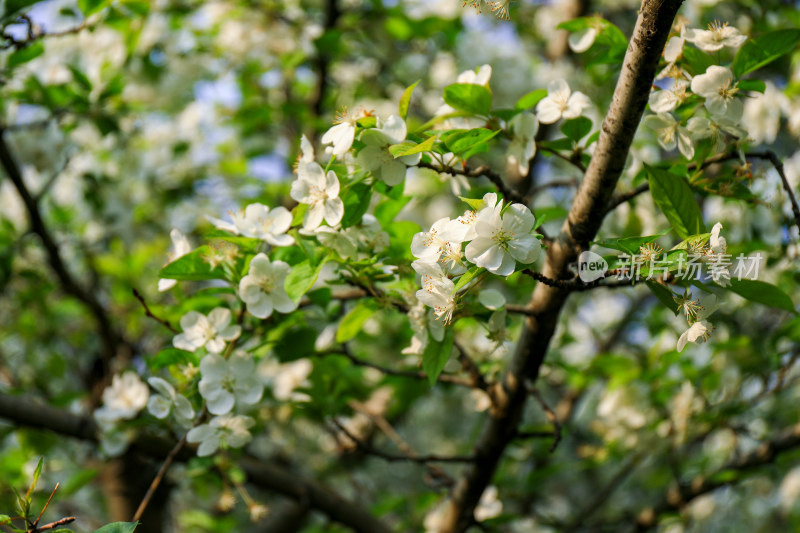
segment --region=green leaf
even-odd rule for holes
[[[795,313],[795,308],[791,298],[782,290],[776,286],[762,281],[741,279],[743,280],[731,279],[731,283],[730,290],[748,300],[765,305]]]
[[[327,261],[327,255],[318,265],[314,266],[310,260],[306,260],[292,267],[285,280],[284,286],[289,296],[293,301],[298,302],[302,297],[315,283],[322,267]]]
[[[696,48],[688,46],[684,46],[682,53],[683,60],[683,65],[689,73],[693,76],[705,73],[708,68],[712,65],[716,65],[717,63],[716,59],[710,55]]]
[[[746,80],[743,80],[738,83],[738,88],[743,91],[755,91],[760,93],[764,93],[766,89],[766,85],[764,81],[755,79],[750,79]]]
[[[485,201],[481,198],[475,199],[459,196],[460,199],[468,205],[469,205],[472,210],[477,211],[481,210],[486,205]]]
[[[360,183],[349,188],[343,196],[344,210],[344,214],[340,224],[343,229],[358,224],[369,207],[370,201],[373,194],[370,186]]]
[[[0,23],[5,23],[8,21],[13,21],[14,16],[23,10],[42,0],[6,0],[3,11],[0,14]]]
[[[518,100],[515,106],[516,109],[525,110],[535,107],[538,103],[540,101],[547,96],[547,89],[537,89],[525,95]]]
[[[40,457],[36,468],[34,472],[32,481],[29,487],[25,498],[29,506],[31,501],[33,492],[34,492],[39,480],[42,471],[43,465],[43,457]]]
[[[498,134],[499,130],[494,131],[486,128],[477,128],[466,131],[460,130],[456,130],[443,136],[442,140],[450,151],[456,154],[462,153],[481,143],[484,143]]]
[[[407,116],[409,107],[410,101],[413,91],[420,81],[420,79],[405,89],[400,99],[399,106],[399,113],[401,117],[405,120]]]
[[[782,29],[765,34],[755,39],[749,40],[741,47],[734,58],[733,65],[733,73],[738,78],[762,67],[783,55],[793,51],[800,42],[800,29]]]
[[[205,259],[212,249],[207,245],[203,245],[189,253],[164,266],[160,272],[159,277],[168,279],[172,279],[188,281],[193,281],[215,279],[225,279],[225,272],[219,267],[213,269]]]
[[[154,356],[147,358],[148,367],[152,370],[156,370],[174,365],[180,365],[190,363],[194,365],[199,363],[197,356],[191,352],[172,347],[166,347]]]
[[[612,238],[593,242],[592,244],[620,251],[631,255],[640,253],[640,249],[643,245],[654,242],[659,238],[667,234],[669,230],[655,235],[636,237]]]
[[[469,270],[462,275],[460,277],[454,287],[453,294],[458,293],[457,292],[485,270],[484,268],[475,268]]]
[[[109,2],[109,0],[78,0],[78,6],[85,16],[87,17],[99,11],[105,7]]]
[[[291,212],[292,214],[292,227],[296,226],[301,225],[308,208],[308,204],[299,204],[293,208]]]
[[[487,116],[490,113],[492,104],[492,95],[491,91],[482,85],[470,84],[453,84],[445,87],[443,96],[446,103],[456,109],[469,112],[474,114]]]
[[[341,321],[337,330],[336,337],[337,342],[342,343],[347,342],[357,335],[362,328],[364,324],[377,310],[378,306],[376,300],[369,299],[360,302],[347,313]]]
[[[452,350],[454,338],[453,328],[449,327],[445,330],[445,335],[442,341],[435,341],[429,334],[428,343],[423,354],[422,366],[428,377],[430,385],[433,386],[444,368],[450,357]]]
[[[655,281],[647,280],[646,285],[662,304],[673,312],[673,314],[677,315],[679,310],[673,298],[673,293],[663,285]]]
[[[705,231],[700,209],[688,184],[685,179],[663,169],[644,165],[649,177],[650,190],[652,198],[667,218],[678,235],[683,239]]]
[[[568,138],[576,143],[577,143],[591,131],[592,125],[591,120],[585,117],[578,117],[576,118],[565,121],[561,128],[562,133]]]
[[[135,530],[138,525],[138,522],[115,522],[106,525],[97,530],[93,533],[131,533]]]
[[[430,151],[437,139],[436,135],[430,137],[420,144],[416,144],[411,141],[404,141],[401,143],[395,145],[389,146],[390,153],[396,158],[423,152]]]
[[[0,525],[5,524],[11,522],[12,518],[8,515],[2,514],[0,514]]]
[[[87,92],[91,92],[92,88],[91,82],[85,74],[79,69],[72,65],[68,65],[69,70],[72,72],[73,77],[76,82],[83,90]]]
[[[8,58],[6,68],[10,70],[20,65],[30,61],[43,54],[44,52],[44,46],[42,41],[38,41],[26,47],[19,49],[12,53]]]

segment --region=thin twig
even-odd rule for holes
[[[348,346],[342,345],[327,351],[314,353],[314,356],[322,357],[329,356],[340,356],[345,357],[351,361],[355,365],[373,369],[390,376],[402,377],[423,380],[429,380],[428,376],[424,371],[399,370],[386,367],[359,358],[351,353]],[[473,388],[473,381],[470,379],[443,373],[438,376],[437,381]]]
[[[133,288],[132,292],[135,298],[139,301],[143,308],[146,316],[153,319],[164,326],[172,332],[172,333],[177,334],[178,330],[174,327],[165,319],[163,319],[157,316],[151,311],[142,294],[135,288]]]
[[[569,157],[553,149],[544,146],[540,146],[539,149],[544,152],[554,155],[559,158],[569,163],[579,169],[582,173],[586,173],[586,168],[577,156]]]
[[[599,288],[619,288],[632,286],[647,280],[637,279],[625,279],[603,282],[603,281],[609,279],[610,275],[591,282],[583,282],[580,278],[576,278],[568,280],[560,280],[549,278],[538,272],[528,269],[521,271],[525,274],[550,287],[572,291],[584,291]]]
[[[560,442],[562,434],[561,425],[555,413],[547,404],[537,389],[531,388],[529,392],[537,401],[540,405],[549,421],[554,425],[553,434],[554,440],[551,446],[550,450],[551,454],[557,447]]]
[[[168,470],[180,452],[186,444],[188,435],[190,428],[183,436],[173,447],[168,454],[163,463],[149,487],[132,518],[131,522],[138,522],[141,518],[150,502],[157,489],[163,480]],[[206,412],[205,406],[194,423],[193,428],[198,426],[205,418]]]
[[[441,462],[446,462],[465,463],[474,461],[474,457],[470,456],[444,456],[432,454],[428,455],[418,455],[414,454],[396,455],[390,454],[377,449],[371,446],[357,437],[334,417],[332,420],[333,424],[343,433],[363,452],[377,457],[390,462],[414,462],[418,463]]]
[[[46,524],[35,529],[32,533],[37,533],[39,532],[51,530],[61,526],[69,524],[75,521],[77,517],[71,516],[65,517],[53,522]]]
[[[462,169],[447,166],[439,167],[429,163],[421,162],[417,165],[421,168],[426,168],[441,173],[441,172],[464,176],[470,178],[477,178],[484,177],[494,184],[498,191],[502,194],[504,198],[510,201],[527,205],[526,199],[522,195],[515,191],[506,184],[500,175],[487,166],[483,165],[472,169],[466,166]]]
[[[31,525],[31,529],[35,531],[37,530],[37,526],[44,513],[52,500],[61,483],[57,482],[47,501],[43,507],[39,514],[35,520]]]

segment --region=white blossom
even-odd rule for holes
[[[488,309],[492,310],[496,310],[504,306],[507,301],[501,292],[495,289],[483,289],[478,294],[478,299],[481,304]]]
[[[187,434],[187,441],[191,443],[199,443],[198,456],[209,456],[218,450],[221,444],[234,448],[240,448],[247,444],[252,438],[249,429],[256,423],[251,417],[228,414],[214,417],[206,424],[201,424],[191,429]]]
[[[448,216],[436,221],[427,232],[419,232],[413,236],[411,244],[411,251],[413,255],[423,262],[436,262],[441,260],[444,262],[459,263],[461,258],[461,249],[458,245],[448,241],[443,238],[446,234],[446,230],[451,222]]]
[[[736,123],[725,117],[713,117],[709,118],[701,117],[691,117],[687,123],[687,128],[693,139],[697,140],[702,139],[709,138],[715,146],[715,150],[718,152],[724,149],[726,142],[726,134],[730,135],[736,139],[744,139],[747,135],[747,131],[738,126]]]
[[[686,90],[689,86],[689,82],[684,80],[675,80],[673,86],[669,89],[655,91],[650,94],[649,101],[650,108],[655,114],[668,113],[675,110],[687,97]]]
[[[685,35],[685,39],[707,53],[720,51],[723,47],[738,48],[746,41],[747,37],[741,34],[739,30],[725,23],[716,21],[708,25],[708,30],[694,29],[687,29]]]
[[[576,118],[582,114],[583,110],[590,106],[590,101],[587,95],[577,91],[573,93],[566,81],[562,79],[558,79],[550,82],[548,85],[548,96],[542,99],[536,106],[536,112],[539,122],[546,124],[551,124],[557,122],[560,118],[569,119]]]
[[[158,393],[150,396],[147,404],[147,408],[150,413],[157,418],[162,419],[166,418],[173,409],[179,423],[185,427],[189,425],[194,417],[194,410],[186,397],[176,392],[173,386],[163,379],[159,377],[152,377],[147,380],[149,385],[155,389]]]
[[[692,159],[694,155],[695,149],[688,129],[684,127],[669,113],[664,113],[656,115],[649,115],[644,120],[645,126],[656,131],[659,143],[664,149],[669,151],[674,149],[677,145],[681,153],[688,159]]]
[[[780,126],[781,110],[789,106],[789,99],[771,82],[766,82],[766,88],[764,94],[757,94],[745,100],[742,123],[747,125],[748,138],[752,139],[754,146],[763,143],[772,144],[776,139]]]
[[[713,65],[708,67],[705,73],[694,77],[691,83],[691,91],[705,98],[705,106],[714,116],[727,118],[737,123],[741,119],[743,111],[743,104],[741,100],[734,98],[738,90],[737,83],[733,83],[733,74],[729,68]]]
[[[516,115],[509,123],[509,128],[512,136],[512,140],[507,151],[507,158],[510,164],[515,166],[521,175],[527,175],[529,168],[529,163],[535,154],[536,150],[535,137],[539,128],[539,124],[536,116],[526,111]]]
[[[177,229],[172,229],[170,235],[173,245],[168,257],[167,263],[170,263],[183,256],[191,252],[192,248],[190,243],[185,235]],[[169,290],[177,284],[177,280],[171,279],[160,279],[158,283],[158,291],[163,292]]]
[[[582,53],[588,50],[593,45],[595,40],[599,33],[598,27],[590,26],[569,34],[568,41],[569,48],[576,53]]]
[[[211,217],[207,217],[212,224],[219,229],[230,232],[236,235],[240,235],[251,238],[261,239],[274,246],[289,246],[294,244],[294,238],[286,233],[292,224],[292,215],[287,209],[281,206],[272,209],[260,203],[255,203],[247,206],[244,211],[232,216],[234,222],[230,223]]]
[[[356,121],[359,119],[345,110],[337,114],[334,124],[321,138],[322,145],[331,145],[326,148],[326,152],[334,155],[337,157],[343,157],[351,147],[355,137]]]
[[[498,497],[498,490],[496,486],[492,485],[485,489],[474,511],[475,520],[479,522],[487,520],[499,516],[502,512],[503,506],[502,502]]]
[[[142,409],[147,405],[149,394],[148,387],[135,372],[129,371],[122,374],[117,374],[112,377],[112,383],[102,392],[103,406],[94,412],[94,416],[100,426],[107,427],[112,425],[117,421],[135,418]]]
[[[273,395],[277,400],[284,401],[304,401],[308,399],[307,395],[295,392],[295,389],[309,385],[307,379],[313,369],[312,363],[307,359],[300,359],[280,365],[272,380],[272,389]]]
[[[528,208],[521,204],[512,204],[504,214],[502,214],[502,201],[497,206],[484,208],[478,213],[475,226],[476,236],[467,246],[465,252],[467,260],[497,275],[508,276],[514,272],[517,261],[524,264],[529,264],[535,261],[540,253],[541,245],[538,239],[531,233],[535,220],[533,215]]]
[[[706,320],[718,307],[716,296],[712,294],[702,293],[699,298],[695,299],[687,295],[681,301],[681,306],[683,307],[685,315],[689,323],[689,327],[679,338],[677,344],[677,351],[679,352],[683,350],[688,342],[699,343],[705,342],[710,336],[714,329],[710,322]]]
[[[309,163],[300,163],[297,170],[297,178],[292,184],[290,194],[292,198],[300,203],[309,205],[303,220],[304,228],[309,230],[317,228],[324,219],[329,225],[334,226],[340,222],[344,213],[344,204],[339,196],[340,186],[339,181],[335,173],[331,170],[326,174],[319,164],[313,162]]]
[[[454,294],[455,285],[452,280],[443,275],[438,276],[434,275],[427,275],[427,279],[423,281],[423,289],[416,291],[416,298],[427,306],[432,308],[435,316],[442,321],[445,325],[450,323],[456,307],[456,302]],[[429,264],[431,268],[438,267],[437,263]]]
[[[721,223],[717,222],[713,227],[709,241],[709,249],[706,258],[711,264],[710,270],[713,281],[725,288],[730,285],[730,277],[729,266],[726,262],[727,257],[727,246],[726,239],[719,235],[723,227]]]
[[[420,161],[421,153],[395,158],[389,151],[388,146],[401,143],[406,138],[407,128],[402,118],[396,115],[392,115],[385,122],[378,120],[378,127],[366,130],[362,133],[360,139],[367,146],[358,153],[357,160],[363,169],[371,172],[377,178],[392,186],[397,185],[404,180],[408,166],[416,165]]]
[[[263,392],[263,386],[255,373],[255,366],[252,356],[244,352],[237,352],[227,360],[218,355],[212,354],[208,355],[201,360],[200,365],[201,379],[199,383],[199,391],[205,400],[209,413],[216,415],[222,415],[231,411],[235,404],[253,405],[261,399]]]
[[[207,316],[195,311],[190,311],[182,317],[180,322],[183,332],[175,336],[172,344],[177,348],[193,352],[200,348],[205,347],[209,353],[219,353],[223,351],[227,341],[231,341],[239,337],[241,330],[240,326],[230,324],[232,316],[228,308],[216,307]]]
[[[242,278],[239,287],[239,295],[246,304],[248,310],[252,315],[262,319],[270,316],[274,310],[283,313],[289,313],[296,309],[297,305],[289,297],[284,287],[284,281],[289,272],[290,268],[288,264],[282,261],[276,261],[270,262],[269,258],[263,253],[259,253],[251,261],[248,274]]]

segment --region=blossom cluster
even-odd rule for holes
[[[685,43],[691,43],[704,52],[713,53],[725,48],[738,49],[747,39],[739,30],[724,23],[714,22],[706,30],[681,27],[680,35],[671,37],[665,48],[664,57],[668,63],[666,68],[659,74],[659,78],[672,78],[672,85],[668,88],[654,90],[649,97],[649,107],[655,114],[644,118],[644,125],[656,131],[660,145],[666,150],[678,149],[688,159],[693,159],[695,151],[695,142],[709,138],[717,153],[725,147],[727,135],[739,141],[747,138],[747,131],[741,127],[744,105],[735,76],[730,68],[718,65],[709,65],[704,73],[693,76],[680,66]],[[709,116],[691,116],[685,125],[672,114],[683,104],[689,102],[693,94],[701,98]]]
[[[416,292],[417,300],[434,309],[434,314],[446,324],[450,323],[457,304],[455,285],[452,278],[464,274],[468,267],[467,262],[499,276],[509,276],[515,271],[518,262],[524,265],[532,264],[538,257],[541,250],[541,243],[533,232],[535,217],[525,205],[515,203],[504,206],[495,193],[487,193],[483,198],[480,209],[476,211],[468,210],[461,216],[452,220],[448,217],[437,220],[428,231],[417,233],[412,239],[411,252],[418,259],[411,264],[421,278],[422,289]]]

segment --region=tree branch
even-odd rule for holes
[[[575,261],[581,249],[587,247],[601,225],[609,201],[621,173],[635,132],[641,119],[660,58],[681,0],[644,0],[625,58],[609,111],[602,125],[596,149],[576,195],[561,233],[549,245],[543,274],[546,278],[561,280],[573,278],[567,267]],[[476,462],[469,467],[453,489],[441,528],[442,533],[460,533],[466,530],[473,518],[473,511],[485,489],[489,485],[506,447],[515,437],[521,420],[527,395],[525,380],[536,382],[560,313],[569,291],[539,283],[536,288],[529,307],[533,312],[527,319],[512,360],[504,375],[498,402],[476,445]]]
[[[0,128],[0,164],[4,169],[22,200],[29,218],[32,230],[40,239],[45,249],[50,266],[58,279],[63,291],[81,301],[95,319],[104,349],[103,363],[106,367],[121,345],[125,344],[121,336],[116,330],[109,319],[109,314],[92,291],[84,289],[73,276],[67,268],[61,256],[58,246],[46,226],[42,217],[37,200],[33,197],[25,184],[19,167],[11,154],[5,139],[5,131]]]
[[[508,201],[527,205],[527,199],[521,195],[506,184],[500,175],[487,166],[483,165],[472,169],[466,166],[462,169],[446,166],[441,168],[429,163],[424,162],[420,162],[417,166],[421,168],[426,168],[440,173],[442,172],[464,176],[470,178],[477,178],[484,177],[490,181],[504,197]]]
[[[250,457],[243,457],[238,464],[246,473],[249,481],[263,488],[288,496],[325,514],[331,519],[361,533],[390,533],[389,527],[374,517],[368,510],[357,503],[345,499],[314,481],[306,479],[280,465]],[[73,414],[47,405],[42,405],[33,399],[0,393],[0,417],[26,427],[41,429],[91,442],[97,442],[96,427],[91,417]],[[159,460],[165,457],[174,446],[174,442],[170,443],[149,435],[142,435],[130,445],[132,450]],[[185,452],[176,455],[175,460],[186,461],[194,455]]]
[[[659,516],[670,511],[680,510],[693,499],[722,487],[738,482],[740,477],[728,475],[734,472],[744,472],[771,463],[779,454],[800,448],[800,423],[778,433],[776,437],[763,443],[752,452],[731,460],[709,475],[699,475],[672,488],[664,496],[661,502],[640,512],[637,521],[636,531],[648,531],[657,525]]]

